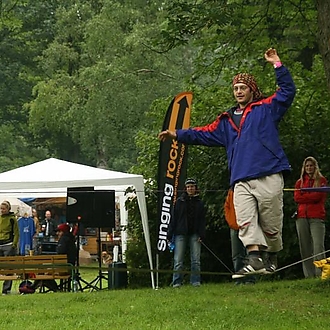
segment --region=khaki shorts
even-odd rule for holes
[[[259,245],[260,249],[266,250],[270,252],[279,252],[282,248],[283,205],[283,194],[284,182],[282,174],[278,173],[264,177],[236,183],[234,189],[234,204],[237,221],[239,228],[239,237],[245,246],[252,245]]]

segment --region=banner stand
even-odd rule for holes
[[[174,139],[168,139],[160,143],[158,169],[158,222],[157,243],[156,266],[157,271],[156,278],[156,288],[158,288],[159,282],[159,255],[168,249],[168,241],[172,237],[168,237],[168,233],[171,221],[172,213],[175,203],[179,195],[183,190],[187,171],[188,155],[188,147]],[[190,117],[192,101],[193,96],[192,92],[184,92],[175,96],[168,107],[163,124],[162,131],[168,130],[173,131],[180,129],[188,129],[190,125]]]

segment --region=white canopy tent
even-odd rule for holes
[[[0,197],[8,197],[25,198],[32,197],[57,197],[66,196],[67,188],[80,187],[89,187],[93,186],[95,190],[102,189],[115,190],[117,196],[120,196],[121,204],[124,200],[124,193],[128,187],[133,186],[135,189],[144,232],[150,268],[153,271],[153,266],[150,239],[148,220],[144,187],[144,180],[142,175],[130,174],[102,169],[92,167],[52,158],[51,158],[2,173],[0,173]],[[151,276],[152,287],[155,289],[153,272]],[[125,211],[121,212],[121,217],[125,215]]]

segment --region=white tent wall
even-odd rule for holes
[[[82,187],[88,187],[92,186],[97,190],[101,189],[114,190],[123,195],[128,187],[133,186],[135,189],[143,227],[151,274],[151,279],[152,287],[155,288],[151,247],[147,212],[144,187],[144,181],[143,176],[139,175],[112,171],[96,168],[52,158],[25,166],[6,172],[0,173],[0,197],[10,196],[18,198],[29,197],[61,197],[66,196],[67,188]]]

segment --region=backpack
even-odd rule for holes
[[[238,230],[239,230],[239,227],[236,220],[236,216],[234,206],[233,199],[233,195],[234,193],[232,189],[229,189],[225,202],[224,207],[224,211],[225,219],[231,229]]]
[[[31,286],[34,284],[30,281],[26,280],[22,282],[21,282],[19,286],[19,292],[22,294],[31,294],[35,292],[35,289]]]

